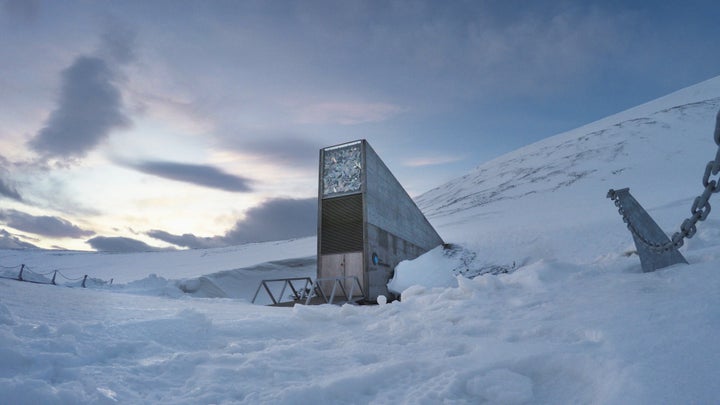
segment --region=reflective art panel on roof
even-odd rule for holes
[[[323,194],[324,197],[340,194],[352,193],[361,191],[362,182],[361,178],[362,166],[361,142],[355,142],[331,148],[323,149],[323,174],[322,178]]]

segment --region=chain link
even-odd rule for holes
[[[617,195],[614,190],[610,190],[608,194],[608,198],[612,199],[628,228],[634,236],[651,250],[660,253],[679,249],[684,243],[684,239],[692,238],[697,233],[697,222],[706,220],[711,210],[711,206],[709,200],[712,194],[720,192],[720,178],[716,179],[710,179],[711,175],[716,176],[720,171],[720,110],[716,117],[716,124],[714,134],[714,139],[718,149],[714,160],[709,162],[706,166],[702,181],[704,189],[703,193],[699,196],[695,198],[690,211],[692,216],[684,220],[681,225],[679,232],[674,233],[670,241],[662,244],[654,243],[645,238],[631,222],[627,216]]]

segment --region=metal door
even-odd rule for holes
[[[349,252],[351,253],[327,254],[321,256],[319,278],[336,278],[357,277],[361,287],[365,290],[364,279],[363,252]],[[332,282],[325,282],[320,284],[324,292],[329,293],[332,288]],[[343,284],[348,294],[352,285],[351,280],[346,280]],[[357,286],[355,286],[353,296],[359,296],[363,295],[358,290]]]

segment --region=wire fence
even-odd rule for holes
[[[86,274],[79,277],[69,277],[57,269],[44,272],[37,271],[24,264],[12,266],[6,266],[0,265],[0,278],[24,282],[39,284],[57,285],[69,287],[80,287],[84,288],[91,287],[99,287],[112,285],[114,279],[106,280],[90,277]]]

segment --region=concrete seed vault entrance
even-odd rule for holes
[[[380,295],[388,295],[386,285],[395,267],[400,261],[414,258],[443,243],[440,237],[401,185],[366,141],[357,141],[320,149],[319,177],[318,232],[318,279],[356,276],[366,294],[366,300],[373,301]]]

